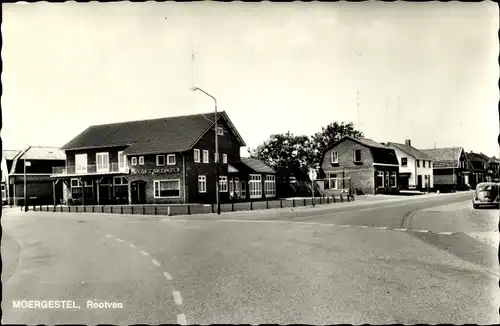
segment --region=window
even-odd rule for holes
[[[200,161],[200,150],[198,149],[194,149],[194,162],[195,162],[199,163]]]
[[[240,192],[240,189],[239,178],[235,178],[235,192],[238,196]]]
[[[209,163],[209,151],[207,150],[203,150],[203,163]]]
[[[78,154],[76,155],[75,156],[75,167],[76,173],[86,173],[87,171],[87,154]]]
[[[423,168],[427,167],[426,166],[426,161],[424,160],[422,161],[423,165]]]
[[[229,179],[229,192],[232,197],[234,194],[234,179]]]
[[[113,182],[115,186],[119,186],[128,185],[128,182],[126,178],[124,177],[114,177]]]
[[[198,189],[200,193],[206,193],[206,176],[204,175],[199,175],[198,178]]]
[[[420,160],[416,160],[416,163],[417,167],[420,167]]]
[[[217,127],[217,135],[221,135],[222,136],[224,135],[223,128],[221,127]]]
[[[334,164],[338,164],[338,152],[336,151],[331,151],[331,163]]]
[[[140,156],[139,159],[139,165],[144,165],[144,156]]]
[[[376,182],[376,186],[380,188],[383,187],[384,187],[384,172],[382,171],[378,171],[377,173]]]
[[[250,198],[261,198],[262,196],[262,179],[261,175],[250,175],[249,178],[249,188]]]
[[[137,165],[137,157],[132,157],[131,159],[131,163],[133,166]]]
[[[176,158],[175,154],[170,154],[168,155],[167,156],[167,165],[175,165],[176,163]]]
[[[428,161],[429,164],[428,165],[429,168],[432,168],[432,164],[431,161]]]
[[[391,172],[390,186],[392,187],[396,187],[397,185],[397,173],[395,172]]]
[[[177,179],[172,179],[170,180],[158,180],[154,181],[154,197],[157,198],[175,198],[180,197],[180,181]]]
[[[354,153],[353,161],[357,163],[361,162],[361,151],[360,149],[356,149],[355,148]]]
[[[79,179],[71,179],[71,188],[77,188],[82,187],[82,185]]]
[[[107,153],[96,153],[97,171],[100,172],[108,172],[109,170],[109,153],[105,152]]]
[[[127,159],[125,155],[124,156],[123,151],[122,151],[118,152],[119,169],[123,171],[124,170],[127,168]]]
[[[2,196],[2,200],[5,201],[7,197],[6,196],[6,192],[5,185],[2,184],[1,187]]]
[[[338,183],[337,174],[328,174],[329,183],[328,185],[330,189],[338,189]]]
[[[165,164],[165,156],[163,155],[157,155],[156,158],[156,165],[159,166],[164,166]]]
[[[275,176],[273,175],[266,175],[265,182],[265,196],[267,197],[271,197],[276,196],[276,189]]]
[[[219,161],[216,153],[214,153],[214,162],[218,162]]]
[[[406,167],[408,165],[408,161],[407,157],[402,157],[401,160],[401,165],[402,167]]]
[[[227,192],[228,190],[228,180],[227,176],[220,176],[219,179],[219,191],[222,192]]]
[[[222,162],[223,164],[227,164],[227,154],[222,154]]]
[[[246,198],[246,181],[244,180],[242,181],[241,182],[241,196],[244,198]]]

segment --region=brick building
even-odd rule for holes
[[[360,139],[349,136],[344,136],[343,138],[333,143],[325,151],[321,162],[321,168],[326,175],[325,191],[330,192],[335,191],[336,189],[349,187],[349,191],[361,194],[376,194],[399,193],[398,184],[399,165],[395,151],[391,148],[369,139]]]
[[[65,156],[57,147],[35,146],[31,146],[26,149],[14,155],[13,151],[6,154],[6,166],[8,169],[8,174],[4,180],[6,185],[5,189],[6,195],[6,204],[21,205],[24,203],[24,163],[26,160],[26,181],[28,204],[49,204],[53,203],[54,195],[58,198],[62,192],[62,187],[54,185],[50,176],[54,167],[60,167],[65,165]]]
[[[89,127],[61,148],[67,154],[66,168],[54,169],[52,176],[56,182],[61,182],[65,185],[64,198],[77,203],[93,204],[140,203],[150,204],[173,203],[214,203],[216,199],[216,160],[219,160],[219,172],[220,202],[226,202],[240,200],[270,198],[276,196],[275,172],[263,163],[245,159],[240,157],[240,149],[245,143],[224,110],[218,114],[218,126],[215,130],[215,113],[210,113],[100,125]],[[215,156],[215,132],[218,134],[219,159]]]
[[[448,148],[444,148],[424,149],[420,150],[434,160],[433,170],[434,180],[434,189],[442,191],[447,191],[459,189],[465,189],[470,182],[470,166],[463,148],[461,147],[452,147]]]

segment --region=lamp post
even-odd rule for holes
[[[199,91],[203,93],[214,100],[215,104],[215,118],[214,116],[215,123],[214,121],[215,129],[215,154],[216,158],[215,162],[216,166],[216,196],[217,210],[217,214],[220,214],[220,210],[219,189],[219,182],[220,184],[219,175],[219,160],[218,143],[218,139],[217,108],[217,102],[216,98],[208,93],[202,89],[197,87],[192,87],[191,90],[194,91]]]

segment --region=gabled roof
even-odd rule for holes
[[[17,159],[36,160],[65,160],[67,155],[57,147],[37,146],[31,146],[25,151],[17,157]]]
[[[388,145],[397,148],[402,151],[416,159],[427,160],[432,160],[432,157],[409,145],[399,143],[389,142]]]
[[[331,144],[324,150],[321,162],[323,162],[325,153],[333,148],[342,142],[349,139],[362,145],[370,149],[373,157],[374,163],[385,164],[390,164],[399,165],[396,154],[394,149],[390,147],[367,138],[357,138],[347,135],[342,137],[342,138]]]
[[[240,163],[237,167],[239,170],[250,170],[250,172],[265,173],[276,173],[276,171],[269,166],[264,162],[258,159],[242,157]],[[246,165],[242,169],[241,164],[242,164]]]
[[[3,149],[2,154],[3,159],[8,160],[12,160],[18,155],[21,153],[21,150],[4,150]]]
[[[484,162],[488,162],[490,159],[491,158],[482,153],[468,152],[470,153],[466,153],[466,155],[467,159],[472,161],[474,160],[478,160],[478,159]]]
[[[123,153],[130,155],[180,152],[189,150],[204,134],[214,126],[215,112],[209,113],[188,115],[136,121],[99,125],[89,127],[60,149],[65,150],[70,150],[124,146],[129,146]],[[218,113],[218,119],[224,119],[231,130],[242,146],[246,145],[227,115],[224,111]]]
[[[452,147],[448,148],[444,148],[426,149],[421,149],[420,151],[429,156],[436,162],[443,161],[450,161],[448,162],[458,161],[463,150],[463,148],[461,147]]]

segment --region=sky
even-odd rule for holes
[[[452,2],[407,3],[403,2],[321,3],[219,3],[215,2],[169,3],[46,3],[8,3],[2,6],[3,16],[2,135],[3,149],[21,149],[29,145],[62,146],[90,125],[209,112],[213,109],[213,101],[202,93],[190,91],[191,86],[200,87],[217,98],[220,110],[225,110],[249,147],[254,148],[276,133],[313,134],[332,121],[351,122],[369,138],[379,142],[402,142],[408,138],[416,148],[462,146],[466,150],[499,156],[498,136],[500,128],[498,111],[499,89],[498,44],[499,15],[498,6],[493,2],[468,3]]]

